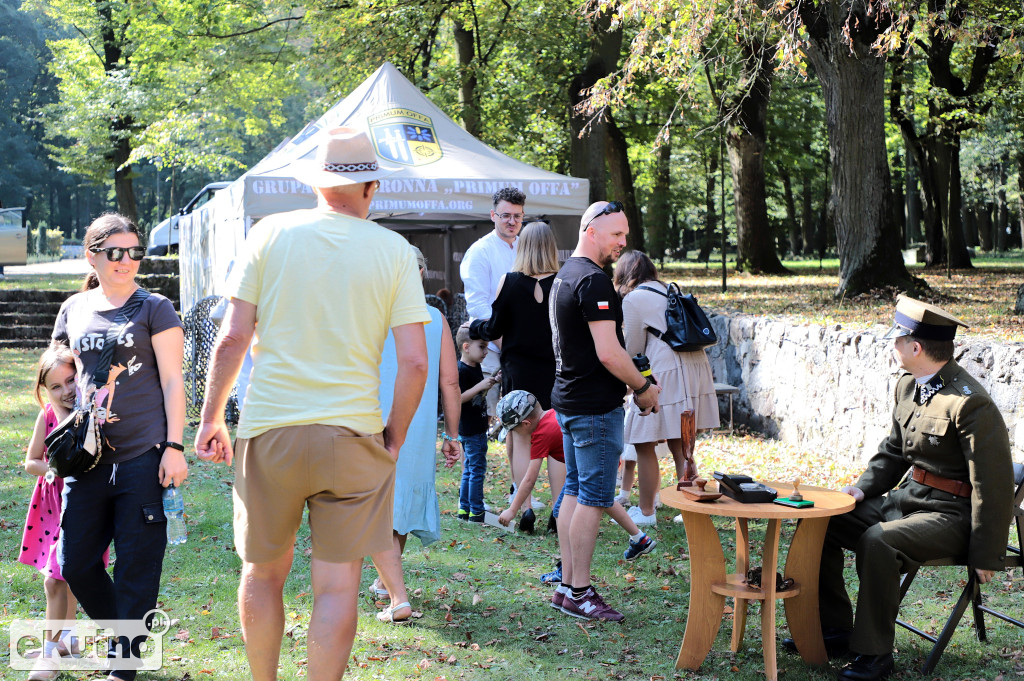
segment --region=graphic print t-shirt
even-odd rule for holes
[[[95,310],[98,304],[106,305],[106,301],[95,289],[71,296],[62,306],[55,322],[52,339],[69,345],[77,359],[79,399],[96,402],[103,425],[104,435],[113,449],[104,449],[100,462],[105,464],[120,463],[137,457],[166,439],[167,429],[160,378],[151,339],[155,335],[175,327],[181,327],[181,323],[170,301],[162,295],[151,294],[121,332],[118,338],[107,383],[102,387],[96,387],[92,381],[108,329],[118,313],[118,309]]]
[[[481,391],[468,402],[463,403],[458,431],[460,436],[467,436],[478,435],[486,432],[488,423],[486,400],[486,391]],[[484,378],[481,366],[470,366],[459,360],[458,365],[460,392],[465,392],[481,382]]]
[[[626,390],[625,384],[609,372],[599,361],[589,323],[607,320],[614,321],[618,342],[623,346],[621,305],[610,278],[590,259],[583,257],[570,257],[557,274],[551,290],[549,309],[556,366],[556,376],[551,403],[559,413],[571,415],[604,414],[621,407]]]

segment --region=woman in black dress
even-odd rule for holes
[[[557,250],[553,233],[545,222],[532,222],[524,227],[518,238],[513,270],[504,276],[499,284],[490,319],[473,322],[481,337],[489,341],[500,339],[501,351],[502,391],[505,395],[514,390],[525,390],[535,395],[544,409],[550,409],[550,398],[555,376],[555,364],[548,311],[548,299],[558,266]]]
[[[524,390],[533,394],[545,410],[550,409],[550,400],[555,377],[555,364],[548,310],[550,291],[559,266],[555,238],[548,224],[541,222],[531,222],[524,227],[518,237],[513,270],[504,276],[499,284],[490,319],[473,321],[473,326],[482,338],[489,341],[500,339],[501,355],[502,393],[507,394],[514,390]],[[513,480],[520,481],[529,464],[530,451],[514,452],[509,447],[509,461]],[[528,510],[531,519],[520,526],[532,525],[532,510]]]

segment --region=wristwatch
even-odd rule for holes
[[[648,390],[652,384],[650,377],[645,376],[645,383],[642,387],[638,389],[634,389],[634,395],[638,396],[642,394]]]
[[[170,441],[165,441],[163,444],[164,449],[174,449],[179,451],[184,452],[185,448],[181,443],[174,442]]]

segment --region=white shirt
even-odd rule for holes
[[[471,245],[460,263],[460,275],[463,281],[468,313],[471,319],[489,319],[491,315],[491,304],[495,298],[499,284],[503,276],[512,270],[516,251],[514,242],[511,246],[503,240],[492,230]],[[498,352],[497,346],[490,344],[491,352]]]

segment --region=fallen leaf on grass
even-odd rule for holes
[[[481,648],[479,644],[475,643],[472,643],[467,647],[471,650],[475,651],[479,651]]]
[[[588,638],[588,640],[591,636],[587,630],[583,627],[581,623],[577,622],[576,621],[576,625]]]
[[[474,593],[472,599],[472,603],[474,606],[477,605],[483,601],[483,598],[478,593]]]
[[[731,606],[726,605],[723,609],[723,614],[733,614],[733,607]]]
[[[625,581],[629,583],[632,583],[636,581],[636,577],[631,573],[627,573],[624,577]]]
[[[467,575],[461,572],[457,572],[452,575],[452,579],[456,580],[457,581],[464,581],[467,579]]]
[[[181,641],[187,641],[190,636],[189,630],[185,629],[181,629],[175,634],[174,639]]]

